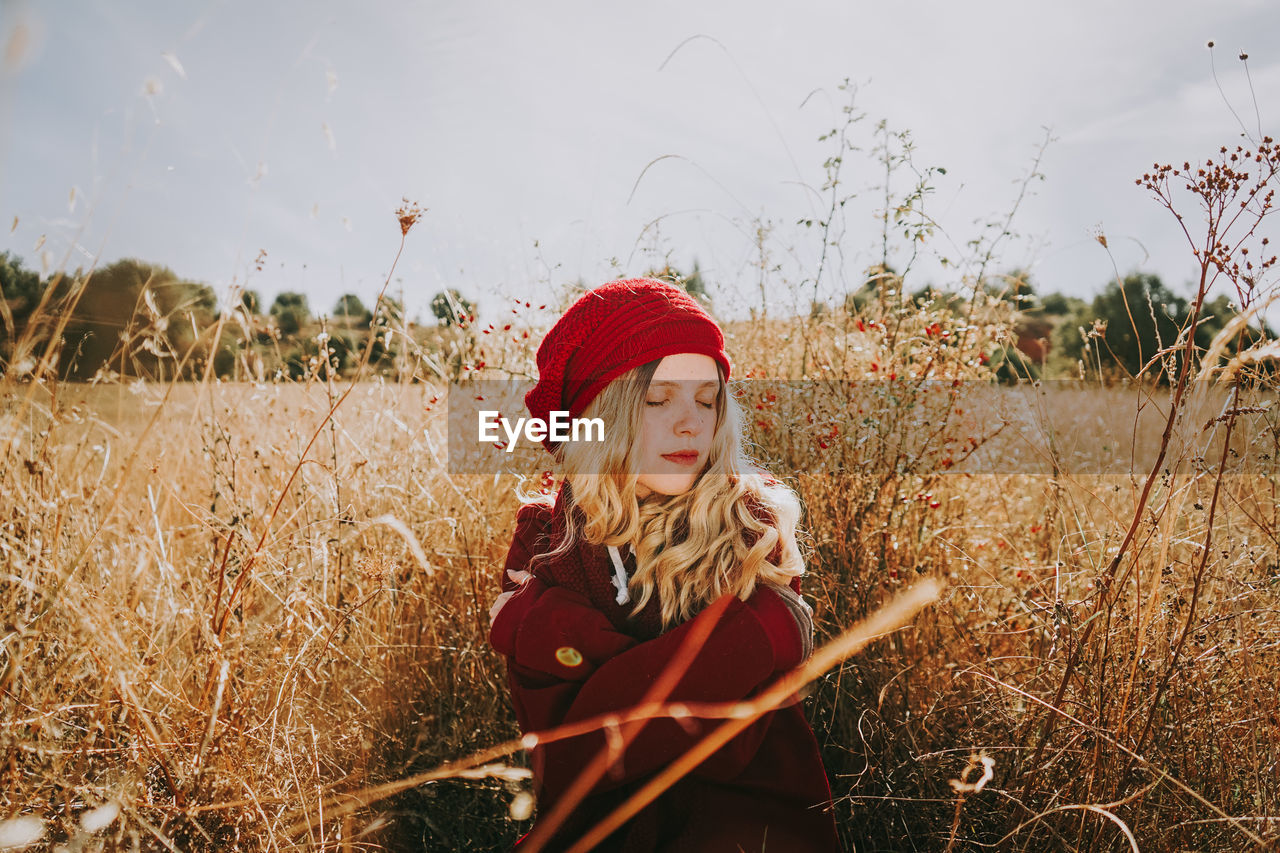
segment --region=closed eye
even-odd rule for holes
[[[665,406],[670,401],[666,400],[661,400],[659,401],[646,401],[646,406],[655,407]],[[715,408],[715,404],[713,400],[712,402],[697,401],[698,405],[705,409],[710,410]]]

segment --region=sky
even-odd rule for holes
[[[0,246],[48,273],[138,256],[229,294],[233,287],[306,292],[316,312],[330,311],[340,294],[352,291],[370,303],[386,281],[414,312],[428,316],[431,295],[453,286],[496,318],[515,296],[551,303],[566,282],[594,284],[671,263],[685,272],[697,261],[722,315],[742,314],[749,306],[798,307],[854,290],[882,256],[885,168],[876,158],[877,126],[909,134],[912,155],[888,179],[898,195],[925,177],[924,210],[938,229],[923,242],[893,239],[889,262],[900,269],[918,248],[909,282],[955,289],[976,267],[969,243],[1008,218],[1014,233],[999,242],[991,271],[1029,270],[1037,289],[1088,297],[1120,273],[1149,270],[1187,294],[1195,261],[1172,216],[1133,182],[1154,163],[1202,159],[1250,134],[1276,134],[1268,106],[1280,103],[1280,5],[1257,0],[1044,3],[935,0],[895,3],[664,2],[331,2],[319,0],[106,3],[0,0]],[[824,258],[820,222],[832,200],[825,168],[848,105],[853,107],[836,193],[842,199]],[[402,248],[395,212],[404,198],[427,208]],[[762,257],[771,288],[759,290]]]

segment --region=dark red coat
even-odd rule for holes
[[[666,701],[723,702],[749,698],[801,661],[801,638],[794,618],[777,593],[763,585],[746,603],[730,596],[690,620],[662,633],[658,625],[656,595],[636,618],[613,600],[610,562],[605,548],[581,542],[564,560],[534,562],[535,578],[504,605],[490,633],[494,648],[507,657],[513,705],[523,732],[537,732],[635,706],[676,654],[689,633],[707,619],[717,619],[706,642],[690,662]],[[828,783],[815,739],[798,703],[765,714],[620,828],[598,849],[634,853],[654,851],[785,851],[821,853],[839,850]],[[661,718],[649,721],[577,808],[547,850],[565,849],[662,768],[668,766],[721,722]],[[604,732],[599,731],[538,746],[531,751],[541,817],[546,815],[592,758],[607,748]],[[504,569],[527,569],[532,555],[549,551],[563,530],[564,489],[555,509],[539,505],[522,506]],[[628,577],[635,573],[634,557],[627,556]],[[504,591],[516,588],[503,571]]]

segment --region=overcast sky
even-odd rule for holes
[[[696,257],[726,314],[758,301],[756,223],[772,225],[765,249],[783,269],[772,278],[811,290],[822,245],[816,231],[795,224],[823,213],[824,160],[834,152],[818,136],[839,125],[846,77],[856,85],[854,140],[865,149],[844,159],[842,191],[858,194],[846,207],[841,252],[830,252],[818,292],[827,297],[859,283],[861,271],[880,258],[878,220],[883,174],[870,152],[877,121],[912,134],[915,168],[937,167],[926,209],[944,229],[927,243],[915,283],[954,286],[963,271],[939,266],[936,255],[960,263],[982,223],[1006,215],[1048,132],[1037,180],[1012,223],[1019,236],[1002,243],[1000,268],[1029,267],[1040,290],[1091,295],[1118,270],[1152,270],[1185,293],[1193,261],[1171,217],[1133,183],[1155,161],[1199,160],[1240,139],[1241,127],[1273,134],[1280,89],[1280,4],[1258,0],[1046,3],[936,0],[909,2],[434,2],[23,2],[0,0],[0,246],[47,270],[139,256],[216,287],[306,291],[316,311],[327,311],[346,290],[372,301],[389,270],[401,238],[393,212],[405,196],[429,209],[409,238],[392,287],[423,314],[432,293],[455,286],[496,317],[500,301],[527,291],[549,299],[553,285],[640,273],[664,255],[686,270]]]

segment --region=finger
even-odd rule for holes
[[[532,578],[532,574],[523,570],[508,570],[507,575],[514,581],[519,584],[523,584],[527,582]]]
[[[489,616],[491,624],[495,621],[498,614],[503,606],[514,594],[514,592],[503,592],[495,600],[489,611]]]

